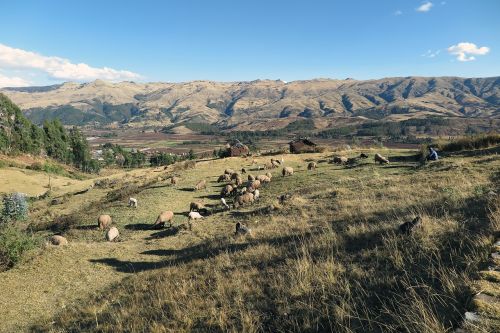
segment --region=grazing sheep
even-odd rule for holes
[[[172,176],[170,181],[172,185],[176,185],[178,183],[179,179],[178,177]]]
[[[416,226],[417,227],[421,227],[422,223],[422,220],[420,216],[418,216],[411,221],[403,223],[399,228],[400,232],[404,234],[410,234]]]
[[[252,192],[257,189],[260,188],[261,184],[261,182],[257,179],[253,181],[249,181],[247,184],[246,189],[248,192]]]
[[[374,160],[375,162],[381,164],[385,164],[389,163],[389,160],[381,155],[377,153],[376,155],[375,153]]]
[[[272,182],[271,181],[271,178],[267,177],[269,176],[263,175],[259,175],[258,177],[257,175],[257,180],[260,181],[261,184],[268,183]]]
[[[250,204],[254,202],[254,197],[253,193],[247,192],[237,197],[234,203],[234,207],[236,208],[245,204]]]
[[[156,227],[164,227],[166,222],[170,222],[171,225],[174,215],[175,214],[171,211],[164,211],[160,213],[160,214],[157,218],[153,226]]]
[[[67,245],[68,243],[67,239],[65,237],[58,235],[53,235],[50,239],[50,243],[53,245],[59,246],[62,245]]]
[[[138,202],[136,198],[131,198],[133,197],[129,198],[128,205],[128,207],[132,207],[137,208]]]
[[[249,174],[247,178],[249,180],[247,181],[252,181],[256,179],[254,175]]]
[[[348,162],[348,158],[344,156],[334,156],[332,162],[336,164],[344,164]]]
[[[309,170],[315,170],[317,168],[317,164],[314,162],[309,162],[307,168]]]
[[[236,223],[236,228],[235,235],[237,236],[252,235],[252,233],[251,229],[239,222]]]
[[[272,173],[271,172],[267,172],[265,175],[271,179],[272,179]]]
[[[233,180],[235,180],[239,177],[241,177],[240,173],[236,172],[235,172],[232,174],[231,175],[230,179]]]
[[[188,215],[188,219],[190,220],[201,219],[204,217],[198,212],[190,212]]]
[[[293,174],[293,168],[289,167],[284,167],[282,170],[282,175],[283,177],[288,176],[294,175]]]
[[[258,163],[257,160],[253,159],[252,161],[252,165],[256,165]]]
[[[221,196],[225,197],[226,196],[230,195],[233,191],[233,186],[230,185],[226,185],[221,191]]]
[[[256,188],[253,194],[254,194],[254,200],[258,200],[260,196],[260,191],[257,189]]]
[[[240,177],[236,177],[235,182],[236,180],[236,185],[239,186],[243,184],[243,179]]]
[[[230,209],[230,208],[225,199],[223,197],[220,199],[222,204],[226,209]]]
[[[231,176],[228,174],[224,174],[220,176],[219,177],[217,181],[218,183],[223,182],[227,182],[231,180]]]
[[[242,174],[246,174],[246,169],[244,168],[242,168],[241,171]]]
[[[111,216],[107,215],[100,215],[98,218],[98,227],[103,230],[107,228],[112,222],[112,220]]]
[[[203,204],[198,202],[191,202],[190,205],[190,212],[193,211],[200,211],[205,209],[205,208]]]
[[[281,164],[279,160],[270,159],[272,160],[271,161],[272,168],[278,168]]]
[[[367,154],[363,153],[361,153],[359,157],[365,159],[369,157]]]
[[[280,204],[283,204],[290,199],[291,199],[291,195],[289,194],[283,194],[278,197]]]
[[[234,172],[234,170],[230,169],[225,169],[224,173],[230,175],[232,175]]]
[[[196,184],[195,189],[197,191],[202,189],[206,189],[206,180],[202,180],[200,181]]]
[[[109,229],[106,234],[106,240],[112,242],[110,241],[115,241],[117,240],[119,236],[119,232],[117,228],[115,227],[113,227]]]
[[[274,165],[271,163],[267,163],[264,165],[264,169],[266,170],[274,168]]]

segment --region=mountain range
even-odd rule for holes
[[[215,124],[222,128],[250,129],[271,126],[282,127],[297,119],[311,118],[328,126],[340,119],[358,121],[369,119],[399,120],[430,117],[500,118],[500,77],[478,78],[438,77],[396,77],[373,80],[335,79],[320,79],[286,82],[279,80],[261,80],[238,82],[193,81],[182,83],[146,83],[126,82],[114,83],[98,80],[87,83],[70,82],[56,85],[40,87],[4,88],[0,90],[14,101],[33,122],[42,123],[45,119],[60,118],[65,125],[107,125],[126,124],[130,126],[167,126],[186,122]]]

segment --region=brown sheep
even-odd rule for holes
[[[236,176],[235,182],[237,186],[239,186],[243,184],[243,180],[242,178],[238,176],[237,178]]]
[[[271,179],[272,179],[272,173],[271,172],[267,172],[265,175]]]
[[[247,178],[248,178],[248,181],[252,181],[256,179],[254,175],[250,174],[249,174]]]
[[[348,158],[344,156],[334,156],[332,162],[336,164],[344,164],[348,162]]]
[[[235,172],[232,174],[231,175],[230,179],[233,180],[235,180],[239,177],[241,177],[240,173],[236,172]]]
[[[156,227],[164,227],[166,222],[170,222],[171,225],[174,215],[175,214],[171,211],[164,211],[160,213],[160,214],[157,218],[153,226]]]
[[[263,175],[258,175],[256,178],[256,180],[260,181],[260,183],[269,183],[271,182],[271,178],[267,177],[269,176]]]
[[[272,168],[278,168],[281,164],[279,160],[270,159],[272,160],[271,161]]]
[[[202,180],[196,184],[195,189],[197,191],[202,189],[206,189],[206,180]]]
[[[172,185],[176,185],[178,183],[179,179],[178,177],[172,176],[170,181]]]
[[[271,163],[267,163],[264,165],[264,169],[266,170],[274,168],[273,164]]]
[[[235,235],[238,236],[243,236],[247,235],[252,236],[252,232],[251,229],[244,225],[239,222],[236,223],[236,228]]]
[[[231,178],[229,174],[224,174],[220,176],[219,177],[217,181],[218,183],[223,182],[227,182],[231,180]]]
[[[221,196],[224,197],[230,195],[233,191],[233,187],[230,185],[226,185],[221,191]]]
[[[225,169],[224,173],[230,175],[232,175],[234,172],[234,170],[230,169]]]
[[[100,215],[98,218],[98,227],[103,230],[107,228],[107,227],[111,225],[112,221],[112,220],[111,216],[107,215]]]
[[[375,162],[381,164],[385,164],[389,163],[389,160],[381,155],[377,153],[376,155],[375,153],[374,160]]]
[[[317,168],[317,164],[314,162],[309,162],[307,168],[309,170],[315,170]]]
[[[50,243],[53,245],[59,246],[60,245],[67,245],[68,243],[67,239],[64,237],[59,235],[55,235],[50,238]]]
[[[254,202],[254,196],[253,194],[249,192],[245,192],[245,193],[237,197],[234,202],[234,207],[236,208],[240,206],[242,206],[246,204],[250,204]]]
[[[203,204],[198,202],[191,202],[190,205],[190,212],[193,211],[197,211],[204,210],[205,208]]]
[[[284,167],[282,170],[282,175],[283,177],[288,176],[289,176],[293,175],[293,168],[289,167]]]
[[[256,189],[260,188],[261,184],[261,182],[260,181],[256,179],[256,180],[248,182],[246,187],[247,191],[252,192]]]

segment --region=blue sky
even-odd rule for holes
[[[280,79],[288,81],[321,77],[367,79],[394,76],[454,76],[479,77],[500,75],[500,0],[455,0],[437,1],[391,0],[295,1],[291,0],[213,1],[192,0],[176,1],[44,1],[0,0],[0,86],[15,85],[42,85],[68,81],[90,81],[95,79],[174,82],[196,80],[231,81],[261,79]]]

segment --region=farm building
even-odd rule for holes
[[[249,154],[249,148],[245,145],[240,142],[241,141],[236,140],[236,141],[232,143],[227,146],[227,152],[228,156],[232,157],[237,156],[244,156]]]
[[[289,144],[291,153],[298,153],[315,152],[317,147],[317,145],[313,142],[306,138],[301,138],[291,141]]]

